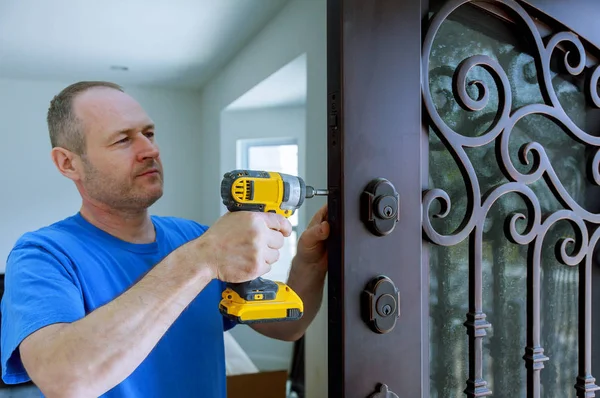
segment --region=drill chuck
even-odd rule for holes
[[[304,180],[298,177],[281,173],[279,174],[283,182],[283,195],[280,207],[283,210],[288,210],[292,212],[301,207],[306,197],[306,186]]]

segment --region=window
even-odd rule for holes
[[[299,175],[298,164],[298,145],[296,139],[288,139],[277,138],[273,139],[258,139],[238,140],[237,145],[237,167],[243,169],[260,170],[278,172],[293,175]],[[284,247],[280,251],[280,260],[272,266],[272,270],[268,273],[264,275],[265,278],[278,281],[286,281],[288,275],[291,262],[296,252],[296,243],[298,234],[297,230],[298,226],[298,210],[290,218],[293,229],[291,236],[285,239]]]

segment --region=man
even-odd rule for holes
[[[11,251],[6,265],[6,288],[2,303],[2,376],[6,383],[19,383],[31,379],[47,397],[226,397],[223,332],[234,326],[217,311],[225,283],[251,280],[269,271],[291,230],[290,222],[282,216],[268,213],[235,212],[224,215],[210,228],[181,218],[150,216],[147,209],[163,195],[163,172],[152,121],[137,102],[116,85],[104,82],[80,82],[66,88],[52,100],[48,113],[53,162],[61,173],[74,182],[83,200],[78,214],[49,226],[22,236]],[[299,321],[258,324],[253,329],[269,337],[289,341],[301,338],[320,306],[327,265],[325,241],[329,233],[325,206],[314,217],[300,239],[288,282],[304,301],[305,313]]]

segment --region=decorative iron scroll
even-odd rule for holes
[[[512,131],[518,121],[529,115],[542,115],[557,124],[575,140],[594,149],[594,155],[590,166],[591,180],[600,186],[600,137],[590,135],[577,126],[565,112],[553,88],[550,64],[552,54],[561,43],[576,50],[575,56],[568,52],[564,57],[564,66],[568,74],[579,75],[585,71],[586,55],[583,44],[572,32],[558,32],[545,44],[531,17],[519,4],[512,0],[488,1],[503,7],[528,28],[536,48],[534,58],[544,103],[526,105],[513,111],[511,86],[507,75],[499,63],[487,55],[475,55],[463,60],[453,74],[453,93],[461,108],[473,112],[483,109],[488,103],[490,90],[484,81],[468,81],[467,74],[475,67],[482,67],[493,77],[499,94],[499,108],[495,119],[487,132],[474,137],[462,135],[447,125],[438,112],[431,94],[429,78],[429,61],[434,39],[442,24],[452,12],[469,0],[448,1],[432,18],[424,41],[422,57],[422,94],[431,127],[453,157],[462,174],[467,190],[467,211],[463,223],[452,234],[441,234],[433,227],[430,215],[433,203],[437,202],[442,208],[432,217],[447,218],[451,208],[450,195],[440,188],[423,192],[423,228],[426,238],[436,245],[453,246],[469,238],[469,310],[465,324],[469,341],[469,375],[464,392],[470,397],[491,396],[483,370],[483,340],[489,327],[482,303],[482,241],[484,222],[491,207],[500,198],[509,193],[519,194],[527,205],[527,214],[517,213],[509,218],[506,231],[507,238],[514,243],[527,246],[529,252],[527,272],[527,344],[523,358],[527,369],[527,396],[539,398],[541,393],[540,373],[548,359],[540,342],[540,279],[542,244],[548,232],[557,222],[568,221],[575,232],[575,238],[565,238],[558,241],[557,260],[568,266],[579,266],[580,280],[579,374],[574,381],[578,397],[593,397],[599,388],[591,374],[591,277],[592,255],[600,236],[600,227],[589,236],[587,222],[595,228],[600,224],[600,215],[584,209],[567,191],[557,175],[543,146],[537,142],[529,142],[521,148],[520,159],[523,165],[531,167],[527,173],[521,173],[514,165],[509,152],[509,142]],[[483,146],[494,142],[497,162],[508,182],[483,193],[475,171],[465,149]],[[543,215],[538,197],[529,186],[542,178],[565,209]],[[597,88],[600,77],[600,67],[595,67],[586,83],[590,106],[600,107],[600,98]],[[479,94],[477,99],[472,99],[467,90],[472,86],[476,87]],[[526,222],[527,226],[522,233],[517,227],[517,222]]]

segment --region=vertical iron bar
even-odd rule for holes
[[[524,360],[526,361],[527,375],[527,398],[540,398],[541,390],[540,372],[544,367],[544,362],[550,359],[544,355],[544,350],[541,346],[540,341],[540,298],[541,292],[540,285],[541,281],[540,276],[541,238],[538,236],[530,246],[528,253],[527,294],[527,346],[525,350]]]
[[[483,337],[487,334],[485,329],[491,326],[482,310],[482,292],[483,288],[482,281],[482,261],[483,229],[481,226],[475,226],[473,231],[469,238],[469,311],[465,324],[469,338],[469,378],[467,381],[467,386],[464,392],[470,398],[489,396],[493,392],[487,387],[487,383],[483,378]]]

